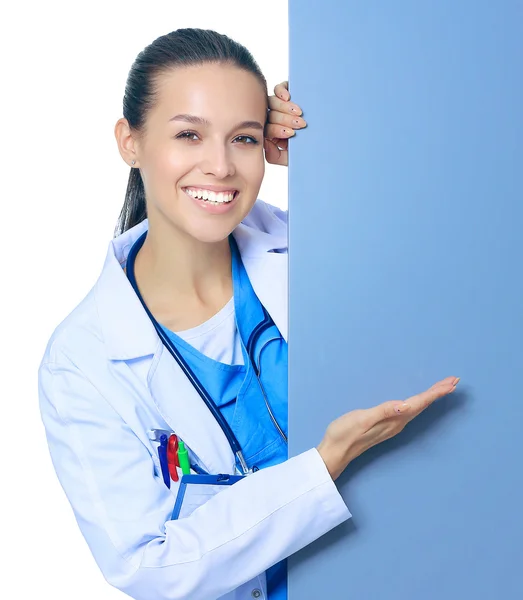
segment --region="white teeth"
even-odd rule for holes
[[[235,193],[233,192],[228,193],[216,192],[203,189],[191,189],[185,188],[185,192],[192,197],[196,199],[201,199],[217,204],[226,203],[231,202],[234,197]]]

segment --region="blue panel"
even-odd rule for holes
[[[374,449],[350,465],[337,484],[355,517],[290,559],[289,600],[315,598],[371,600],[490,600],[523,598],[523,466],[523,263],[523,2],[515,1],[378,2],[290,0],[290,87],[310,126],[292,141],[290,173],[290,455],[294,455],[320,442],[328,422],[346,411],[412,395],[448,375],[461,376],[460,391],[438,403],[407,427],[402,435]]]

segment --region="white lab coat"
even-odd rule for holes
[[[174,430],[186,444],[194,461],[210,473],[235,473],[235,460],[227,439],[196,391],[164,347],[121,268],[133,243],[147,227],[146,220],[111,242],[102,272],[92,291],[52,334],[39,371],[40,407],[54,466],[86,540],[107,582],[138,600],[243,600],[266,597],[265,570],[325,534],[351,516],[315,447],[279,465],[260,470],[218,494],[184,520],[170,520],[178,485],[172,482],[170,491],[163,483],[155,444],[147,437],[152,428]],[[258,200],[250,214],[233,232],[254,290],[287,340],[287,215],[282,211]]]

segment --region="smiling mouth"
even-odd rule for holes
[[[234,200],[240,192],[237,190],[231,190],[223,192],[216,192],[204,189],[192,188],[182,188],[185,193],[196,200],[200,200],[213,205],[219,205],[228,204]]]

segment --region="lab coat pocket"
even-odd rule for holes
[[[172,447],[175,453],[171,454],[171,447],[169,443],[176,435],[173,430],[155,428],[148,431],[148,437],[153,447],[152,457],[154,465],[154,473],[155,477],[168,487],[172,495],[176,496],[178,488],[178,483],[181,479],[183,475],[179,460],[176,454],[176,449],[177,445]],[[186,447],[191,475],[203,474],[207,474],[206,470],[200,466],[198,458],[190,448]]]
[[[225,474],[218,475],[184,475],[179,485],[174,509],[171,518],[174,519],[182,519],[191,515],[192,512],[204,504],[214,496],[245,477]]]

